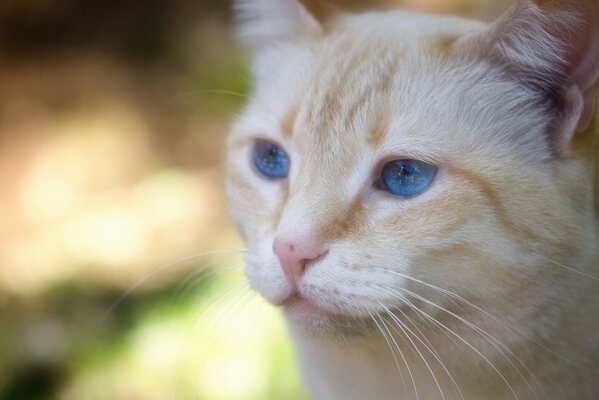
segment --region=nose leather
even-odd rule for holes
[[[308,265],[325,254],[326,250],[323,245],[314,240],[306,239],[292,239],[276,238],[273,244],[273,250],[280,262],[282,268],[287,278],[292,285],[296,286],[299,279],[300,279]]]

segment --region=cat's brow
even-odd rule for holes
[[[373,126],[370,130],[369,135],[367,138],[367,142],[372,146],[376,148],[380,147],[385,137],[389,131],[391,115],[390,117],[390,110],[384,109],[380,111],[380,117],[375,119]]]
[[[281,120],[280,125],[281,134],[284,136],[289,137],[293,136],[296,123],[299,111],[299,105],[295,102],[286,112]]]

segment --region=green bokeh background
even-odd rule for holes
[[[242,107],[251,86],[245,58],[231,36],[230,2],[193,0],[9,0],[0,2],[0,400],[62,399],[67,400],[154,400],[177,399],[226,400],[305,399],[280,313],[245,288],[240,250],[243,246],[227,220],[223,187],[224,145],[229,124]],[[443,11],[471,10],[476,0],[386,0],[416,8]],[[362,4],[366,2],[340,0],[336,3]]]

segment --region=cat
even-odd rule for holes
[[[247,247],[245,271],[251,287],[284,312],[310,396],[318,400],[413,399],[528,400],[599,399],[599,135],[594,104],[599,84],[599,1],[520,2],[491,24],[449,16],[434,16],[399,10],[345,13],[321,1],[273,0],[236,0],[238,35],[249,50],[255,84],[247,105],[234,124],[228,141],[226,181],[230,214]]]

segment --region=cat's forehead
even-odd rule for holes
[[[391,48],[380,43],[372,43],[368,46],[357,45],[350,37],[338,37],[320,45],[320,53],[314,56],[314,62],[311,68],[303,73],[304,85],[296,93],[290,93],[290,101],[287,105],[282,123],[282,131],[289,136],[293,136],[295,141],[307,147],[337,147],[338,142],[343,142],[346,150],[350,150],[348,144],[362,145],[366,142],[377,144],[389,128],[391,103],[402,51],[401,46]]]
[[[386,135],[401,120],[402,129],[408,134],[417,116],[421,119],[424,109],[416,107],[422,97],[429,96],[440,87],[439,76],[446,74],[441,67],[448,68],[447,49],[458,37],[475,28],[471,22],[463,24],[453,20],[400,12],[342,18],[322,39],[314,41],[284,46],[264,56],[272,64],[258,84],[257,98],[270,108],[279,120],[281,134],[291,139],[299,145],[315,150],[334,147],[342,140],[346,152],[355,154],[350,146],[380,145]],[[424,19],[430,29],[410,29],[423,22],[417,19]],[[271,60],[279,60],[274,68]],[[375,24],[369,19],[376,18]]]

